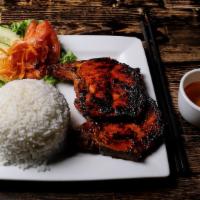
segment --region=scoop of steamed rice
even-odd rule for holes
[[[6,164],[33,166],[41,165],[45,163],[59,152],[65,142],[69,121],[69,108],[65,98],[55,87],[45,83],[44,81],[38,80],[27,79],[23,80],[16,80],[8,83],[0,89],[0,161]]]

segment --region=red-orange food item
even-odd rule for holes
[[[150,152],[158,143],[162,136],[163,132],[163,126],[161,121],[160,114],[159,110],[153,100],[149,99],[147,108],[139,122],[128,121],[120,122],[96,122],[91,120],[86,122],[80,127],[80,131],[78,135],[78,145],[81,150],[96,153],[100,153],[104,155],[108,155],[113,157],[125,159],[130,160],[138,160],[142,158]]]
[[[146,96],[143,78],[138,68],[132,68],[125,64],[110,58],[105,57],[103,58],[97,58],[81,61],[77,61],[73,63],[63,64],[59,64],[48,66],[48,73],[54,77],[60,80],[72,80],[74,83],[74,87],[76,94],[75,105],[78,110],[88,119],[101,120],[106,121],[104,120],[115,118],[119,119],[124,117],[131,118],[137,117],[144,111],[146,102]]]
[[[46,75],[46,64],[54,64],[58,62],[60,57],[60,43],[57,37],[56,33],[51,25],[48,21],[44,21],[40,23],[34,20],[33,20],[28,27],[24,37],[24,39],[17,41],[9,48],[7,53],[4,57],[0,59],[0,76],[2,80],[8,81],[16,79],[30,78],[34,78],[39,79]]]
[[[76,134],[74,146],[80,150],[93,153],[97,153],[118,158],[130,160],[140,160],[153,151],[162,140],[163,130],[164,126],[161,119],[161,115],[155,101],[150,98],[146,93],[143,77],[138,68],[132,68],[125,64],[109,58],[95,58],[93,59],[85,60],[64,64],[56,64],[48,66],[48,73],[59,80],[66,80],[73,81],[76,94],[75,105],[80,112],[88,120],[83,124],[82,124]]]

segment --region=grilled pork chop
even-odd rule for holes
[[[109,122],[101,123],[92,121],[88,121],[81,126],[79,135],[78,143],[81,150],[94,153],[100,153],[104,155],[108,155],[113,157],[125,159],[130,160],[138,160],[142,158],[150,152],[150,150],[158,144],[158,139],[160,139],[163,131],[163,128],[160,117],[160,113],[155,103],[152,99],[149,99],[147,109],[141,121],[136,123],[132,122],[128,122],[114,123]]]
[[[99,58],[83,61],[79,61],[69,64],[59,64],[49,67],[48,72],[55,77],[60,79],[73,81],[76,93],[75,107],[89,120],[81,126],[77,134],[76,143],[81,150],[110,156],[130,160],[138,160],[142,158],[151,151],[152,148],[155,147],[162,135],[163,127],[160,117],[160,113],[154,101],[146,95],[143,79],[140,73],[139,69],[130,67],[115,60],[108,58]]]
[[[120,63],[114,59],[106,58],[97,58],[83,61],[79,61],[71,64],[61,64],[50,66],[48,70],[51,75],[62,80],[70,80],[74,82],[74,85],[76,94],[75,105],[78,110],[88,119],[99,120],[105,120],[109,119],[112,120],[118,118],[121,120],[128,118],[135,118],[139,116],[144,110],[146,103],[146,98],[145,89],[142,77],[138,68],[132,68],[125,64]]]

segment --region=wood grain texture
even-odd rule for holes
[[[168,39],[168,41],[164,42],[160,45],[161,56],[163,61],[167,63],[190,62],[194,62],[200,61],[200,33],[199,24],[195,24],[195,26],[192,22],[188,25],[187,22],[181,24],[176,21],[176,20],[173,22],[165,25],[165,32],[166,36]]]
[[[148,186],[138,187],[132,183],[132,188],[130,187],[126,190],[122,192],[118,191],[113,191],[115,192],[105,190],[101,188],[99,188],[100,193],[96,191],[92,192],[84,191],[86,192],[78,192],[76,189],[72,191],[62,192],[56,192],[52,191],[48,193],[44,192],[36,192],[32,193],[28,192],[21,193],[17,192],[8,192],[6,193],[0,192],[0,196],[5,200],[33,200],[31,199],[40,200],[91,200],[89,199],[105,200],[109,199],[110,200],[141,200],[145,199],[158,200],[162,199],[163,200],[175,199],[178,200],[190,200],[188,199],[198,200],[200,193],[200,176],[198,175],[190,177],[190,184],[188,184],[188,178],[184,178],[180,177],[173,183],[166,185],[165,184],[158,186],[156,183]]]
[[[126,190],[118,189],[112,191],[112,186],[106,186],[106,189],[98,186],[86,190],[74,187],[73,186],[59,193],[51,190],[40,188],[40,192],[35,193],[30,191],[29,192],[22,188],[20,194],[14,186],[9,187],[9,183],[5,190],[0,185],[0,199],[5,200],[15,199],[20,200],[37,200],[50,199],[55,200],[88,199],[118,199],[122,200],[141,199],[174,199],[178,200],[187,199],[199,199],[200,195],[200,130],[194,127],[182,119],[178,110],[178,90],[181,77],[189,70],[200,67],[200,2],[197,0],[93,0],[95,1],[84,0],[0,0],[0,23],[5,24],[28,18],[43,19],[47,19],[51,21],[59,34],[99,34],[136,36],[143,39],[142,30],[140,24],[141,14],[144,9],[148,9],[157,29],[156,35],[162,59],[170,93],[172,98],[173,105],[177,118],[177,122],[182,129],[182,137],[191,171],[190,177],[185,178],[181,177],[177,177],[176,182],[172,184],[162,185],[157,184],[156,180],[151,185],[140,187],[136,185],[131,185]]]
[[[175,9],[180,8],[196,8],[200,7],[200,2],[197,0],[192,0],[194,1],[190,0],[167,0],[165,1],[166,3],[166,8],[177,8]]]

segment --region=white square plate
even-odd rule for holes
[[[169,166],[165,144],[162,144],[157,150],[146,158],[144,162],[138,163],[140,162],[127,161],[100,155],[85,154],[81,153],[51,165],[50,166],[50,170],[45,172],[40,172],[36,169],[32,168],[25,170],[20,169],[15,166],[0,166],[0,179],[13,180],[27,180],[34,181],[32,180],[45,181],[77,181],[100,180],[122,179],[162,177],[167,177],[169,174]],[[86,59],[100,57],[110,57],[134,67],[139,67],[144,77],[147,89],[150,96],[154,99],[156,99],[149,69],[142,43],[139,39],[132,37],[108,36],[65,36],[61,35],[59,37],[64,48],[72,50],[79,59]],[[73,126],[76,126],[84,122],[84,119],[75,108],[73,103],[75,96],[74,90],[72,85],[63,83],[58,84],[58,88],[65,96],[70,106]]]

